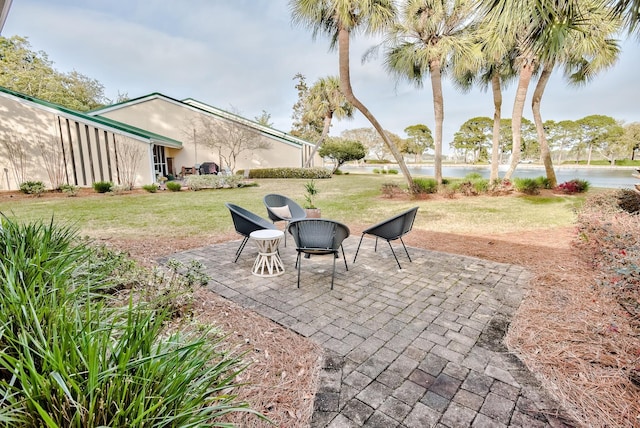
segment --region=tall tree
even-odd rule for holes
[[[358,29],[367,34],[376,34],[390,27],[395,22],[396,10],[393,0],[290,0],[290,6],[294,22],[305,25],[312,29],[314,38],[319,33],[326,33],[331,39],[331,48],[338,47],[340,84],[341,90],[349,102],[363,114],[376,130],[389,148],[397,162],[408,184],[410,191],[414,190],[414,183],[410,173],[398,148],[385,133],[383,128],[375,117],[355,95],[352,88],[350,74],[350,38]]]
[[[608,0],[608,4],[612,6],[616,14],[623,18],[625,26],[628,28],[629,32],[635,32],[640,30],[640,0]]]
[[[619,137],[622,133],[621,127],[615,119],[609,116],[601,115],[590,115],[576,121],[580,129],[581,144],[587,149],[587,165],[591,164],[593,150],[601,148],[605,144],[615,138]]]
[[[343,139],[344,138],[330,138],[322,146],[319,151],[319,154],[323,157],[327,157],[331,159],[335,162],[332,174],[336,172],[345,162],[363,159],[366,155],[366,148],[359,141]]]
[[[632,123],[624,125],[624,132],[621,138],[626,141],[630,150],[631,160],[634,160],[636,151],[640,149],[640,122],[634,122]]]
[[[46,53],[41,51],[33,51],[27,39],[17,36],[9,38],[0,37],[0,86],[72,109],[80,111],[88,111],[104,105],[108,102],[104,95],[104,87],[97,80],[89,78],[76,71],[65,73],[55,70]]]
[[[271,127],[274,125],[271,121],[271,114],[266,111],[267,110],[262,110],[261,114],[255,117],[255,121],[259,124],[264,126]]]
[[[442,86],[442,77],[451,63],[460,62],[471,68],[480,62],[479,50],[472,31],[473,17],[476,7],[475,2],[471,0],[407,0],[402,10],[400,22],[396,25],[385,42],[385,61],[388,69],[401,78],[405,78],[421,87],[426,74],[430,76],[432,90],[435,121],[434,152],[434,176],[438,183],[442,183],[442,133],[444,118],[444,106]]]
[[[491,87],[494,109],[492,133],[490,181],[494,182],[499,179],[499,168],[501,151],[500,146],[503,97],[502,90],[517,77],[514,60],[515,56],[515,46],[507,40],[503,39],[503,43],[487,43],[491,38],[486,34],[495,31],[487,20],[480,22],[477,35],[481,47],[482,61],[481,67],[477,72],[473,69],[459,67],[455,70],[453,83],[464,90],[468,90],[475,85],[485,90]]]
[[[488,147],[490,147],[490,138],[493,132],[493,121],[487,117],[476,117],[466,121],[454,135],[454,139],[451,145],[455,149],[463,152],[465,163],[469,160],[468,154],[471,153],[472,157],[471,161],[474,163],[480,160],[487,160],[488,152]]]
[[[321,135],[323,127],[323,118],[316,118],[311,123],[308,117],[304,118],[305,112],[305,102],[308,96],[309,88],[306,82],[306,78],[302,73],[297,73],[294,77],[297,81],[295,87],[298,92],[298,97],[295,104],[293,106],[293,112],[292,117],[293,121],[292,126],[291,135],[310,141],[316,141]]]
[[[566,150],[570,149],[579,140],[579,126],[575,121],[569,120],[565,120],[557,122],[550,120],[544,122],[545,132],[548,138],[550,145],[556,147],[556,163],[560,165],[563,161],[563,157]]]
[[[425,151],[434,147],[434,140],[430,129],[427,125],[421,124],[417,124],[406,127],[404,131],[407,135],[406,143],[407,149],[402,152],[411,153],[415,155],[415,161],[418,163]]]
[[[388,148],[378,133],[374,128],[370,127],[371,128],[358,128],[345,130],[341,132],[341,138],[359,141],[364,145],[368,152],[368,154],[372,154],[376,159],[381,160],[385,159],[390,154]],[[387,135],[389,131],[384,130]]]
[[[483,0],[484,4],[487,8],[486,19],[497,29],[490,39],[492,43],[504,43],[505,38],[514,37],[518,51],[520,77],[512,116],[514,149],[512,153],[512,160],[505,177],[510,178],[519,161],[521,140],[520,124],[528,87],[536,69],[542,64],[542,71],[533,96],[532,105],[541,151],[541,155],[549,181],[555,185],[555,174],[540,112],[540,102],[549,78],[556,64],[562,63],[568,68],[590,75],[595,71],[611,64],[611,54],[616,48],[608,38],[612,32],[603,13],[603,2],[586,0],[539,0],[535,1],[517,0]],[[579,73],[573,73],[572,78]]]
[[[565,73],[569,78],[570,83],[581,84],[593,79],[598,72],[613,65],[618,58],[619,50],[618,44],[610,37],[620,29],[619,20],[598,0],[578,0],[576,10],[569,10],[569,16],[562,16],[566,11],[560,9],[558,18],[567,26],[566,32],[555,30],[550,37],[556,36],[558,40],[549,40],[552,45],[562,45],[557,48],[548,49],[544,48],[541,54],[543,67],[532,97],[532,109],[540,146],[542,159],[550,186],[555,187],[557,182],[552,162],[551,154],[545,133],[540,110],[542,97],[551,74],[557,64],[563,64]]]
[[[320,78],[309,90],[304,103],[304,108],[303,121],[313,123],[322,119],[323,123],[323,127],[322,132],[304,166],[309,167],[316,153],[328,134],[334,117],[337,119],[349,118],[353,118],[353,107],[348,101],[340,89],[340,81],[338,76],[329,76],[328,77]]]

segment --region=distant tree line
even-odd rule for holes
[[[590,115],[575,121],[569,120],[558,121],[548,120],[543,124],[549,148],[553,161],[559,164],[567,161],[580,162],[584,160],[589,164],[595,154],[606,159],[612,164],[621,159],[635,159],[640,143],[640,123],[622,124],[611,117],[602,115]],[[450,146],[466,163],[486,162],[491,160],[493,120],[487,117],[476,117],[466,121],[455,134]],[[522,140],[521,151],[523,159],[540,160],[541,152],[538,136],[534,123],[523,118],[522,123]],[[512,153],[513,145],[511,130],[511,119],[502,119],[500,123],[498,163],[504,163]]]
[[[0,86],[46,101],[51,102],[81,112],[89,111],[111,103],[104,93],[104,87],[98,80],[90,78],[76,71],[66,72],[60,72],[53,67],[53,63],[43,51],[33,51],[26,37],[14,36],[9,38],[0,37]],[[118,95],[117,103],[127,98],[125,95]]]

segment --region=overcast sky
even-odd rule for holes
[[[263,110],[269,113],[276,129],[290,132],[292,107],[298,98],[293,77],[298,73],[305,75],[309,86],[322,76],[337,75],[337,52],[328,51],[329,41],[323,37],[313,40],[309,31],[292,25],[287,0],[14,0],[2,36],[20,35],[28,38],[33,50],[46,52],[57,70],[65,72],[75,70],[102,83],[107,97],[115,99],[120,92],[133,98],[156,92],[178,99],[193,98],[222,109],[238,111],[249,120],[259,116]],[[597,81],[583,87],[569,87],[560,75],[553,75],[542,102],[543,120],[574,120],[592,114],[604,114],[626,122],[640,121],[640,40],[623,40],[621,57],[616,66],[600,75]],[[375,43],[360,36],[352,42],[352,81],[355,93],[379,120],[384,128],[404,137],[404,127],[420,123],[434,129],[433,106],[429,80],[422,90],[396,81],[384,72],[380,59],[361,64],[361,54]],[[446,153],[453,135],[466,120],[478,116],[493,116],[491,94],[478,90],[462,95],[445,82],[444,93],[445,112],[444,145]],[[371,126],[358,112],[354,120],[336,122],[330,134],[337,135],[343,130]],[[504,93],[503,117],[511,117],[515,84]],[[524,117],[532,118],[528,101]]]

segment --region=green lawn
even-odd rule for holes
[[[120,195],[96,194],[89,197],[30,198],[0,201],[0,212],[24,222],[43,219],[76,224],[83,235],[98,238],[118,237],[136,239],[147,237],[185,237],[220,234],[233,231],[232,220],[223,202],[232,202],[266,218],[266,212],[261,198],[268,193],[283,193],[302,204],[304,200],[304,184],[308,180],[298,179],[259,179],[258,186],[234,189],[126,194]],[[396,213],[417,205],[420,207],[414,228],[443,232],[481,234],[521,231],[572,225],[574,218],[574,208],[582,203],[584,196],[532,196],[501,197],[483,196],[454,199],[434,198],[430,199],[386,198],[381,195],[382,183],[396,183],[404,187],[403,177],[353,174],[315,181],[320,191],[316,198],[316,205],[322,209],[322,217],[341,221],[354,228],[375,223]]]

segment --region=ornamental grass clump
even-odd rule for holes
[[[111,191],[114,185],[112,182],[108,181],[97,181],[99,182],[94,182],[92,186],[94,190],[98,193],[106,193]]]
[[[236,375],[244,369],[239,359],[218,348],[220,340],[204,331],[196,336],[166,333],[167,312],[155,306],[132,299],[124,306],[113,305],[114,299],[102,290],[113,289],[113,272],[122,268],[117,259],[107,260],[108,254],[99,255],[93,247],[79,239],[75,228],[47,223],[19,224],[2,216],[0,234],[0,329],[0,394],[3,400],[0,410],[0,420],[4,426],[84,427],[114,426],[219,426],[216,420],[229,412],[250,411],[245,403],[237,403],[231,393]]]
[[[534,178],[516,178],[513,180],[513,184],[516,191],[530,195],[536,195],[540,193],[540,189],[543,187],[540,181]]]

